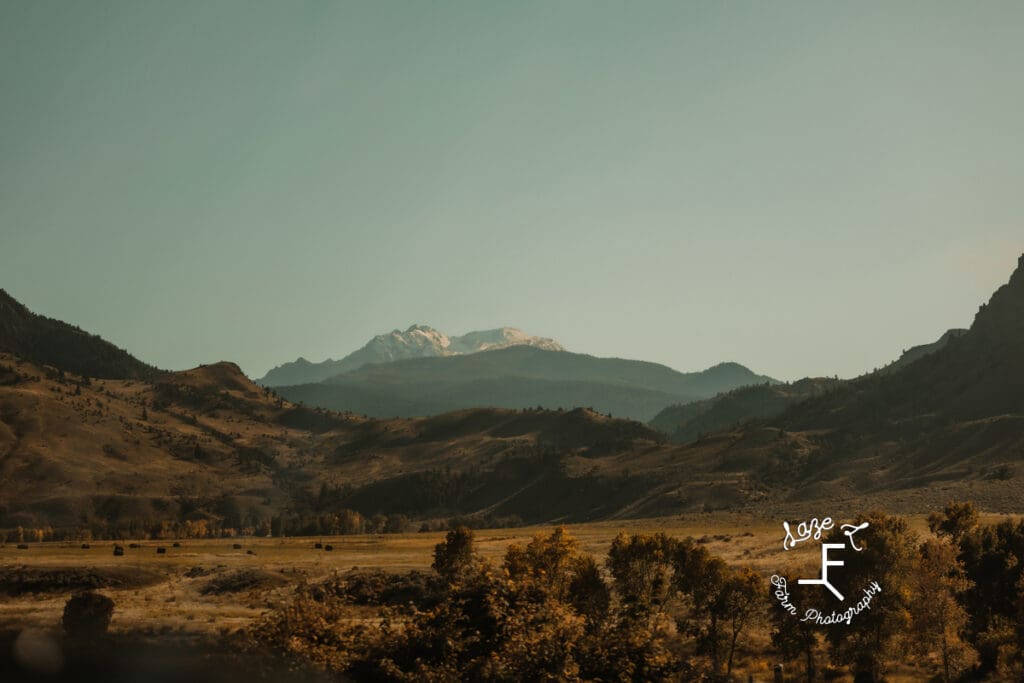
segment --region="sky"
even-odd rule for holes
[[[341,358],[376,334],[422,322],[452,334],[507,325],[556,339],[573,352],[657,361],[687,372],[730,360],[779,378],[861,374],[972,320],[977,308],[1011,273],[1024,246],[1024,3],[882,2],[360,2],[30,2],[0,1],[0,287],[37,312],[74,323],[163,368],[182,369],[226,358],[256,378],[286,360]]]

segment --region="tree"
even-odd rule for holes
[[[748,566],[736,571],[732,571],[724,584],[716,607],[721,610],[723,619],[726,625],[728,638],[727,643],[726,676],[731,676],[737,644],[742,633],[763,614],[767,598],[763,579]]]
[[[411,523],[408,517],[402,514],[391,514],[387,516],[383,529],[384,533],[402,533],[407,530]]]
[[[921,546],[911,581],[912,597],[910,603],[912,627],[909,645],[918,656],[925,658],[933,652],[938,652],[944,682],[949,683],[972,659],[973,651],[961,637],[967,622],[967,614],[957,599],[971,584],[965,576],[962,564],[958,561],[955,547],[937,540],[928,540]]]
[[[1007,521],[998,524],[976,528],[962,535],[959,542],[959,557],[970,585],[963,595],[963,604],[968,614],[968,639],[978,651],[980,674],[990,674],[996,670],[1007,651],[1016,649],[1019,658],[1021,649],[1014,633],[1014,627],[1024,615],[1019,612],[1020,588],[1024,579],[1024,521]]]
[[[433,569],[445,579],[454,580],[473,566],[474,554],[474,533],[464,526],[460,526],[447,533],[445,541],[435,545]]]
[[[942,513],[933,512],[928,517],[928,524],[930,531],[940,538],[947,537],[955,544],[959,544],[960,540],[968,533],[977,527],[979,519],[979,514],[971,501],[962,503],[955,501],[950,501],[945,507]]]
[[[611,602],[611,591],[601,575],[600,569],[594,558],[588,555],[580,558],[577,562],[572,580],[569,586],[569,600],[576,612],[585,618],[589,629],[594,632],[600,625],[604,624],[608,616]]]
[[[917,538],[909,529],[905,520],[876,511],[857,519],[856,524],[866,522],[870,525],[856,535],[860,552],[846,552],[843,556],[844,566],[834,579],[851,604],[855,604],[874,581],[880,585],[882,591],[873,596],[870,607],[855,615],[850,623],[841,622],[827,627],[827,637],[834,661],[849,666],[857,681],[877,681],[882,678],[887,664],[910,624],[909,603],[911,593],[909,583],[914,570],[917,551]],[[841,527],[835,527],[826,538],[826,543],[846,543],[847,539]]]
[[[270,534],[274,537],[285,537],[285,532],[286,522],[283,515],[273,516],[270,521]]]
[[[607,617],[611,598],[609,589],[594,558],[580,552],[578,542],[562,527],[558,527],[549,535],[537,534],[526,547],[517,544],[511,545],[507,550],[503,566],[512,586],[519,593],[535,601],[551,598],[567,604],[578,614],[586,619],[591,631]]]
[[[786,662],[791,661],[804,657],[806,680],[810,683],[814,681],[816,673],[815,652],[818,643],[819,627],[812,622],[802,620],[781,609],[774,609],[772,613],[773,629],[771,635],[772,644]]]
[[[653,608],[660,608],[667,598],[672,584],[673,562],[677,541],[662,533],[652,535],[620,533],[613,541],[608,553],[607,566],[613,578],[615,589],[626,608],[637,615],[649,613]]]
[[[736,649],[741,634],[764,611],[767,595],[762,578],[749,568],[734,571],[721,559],[710,555],[704,548],[693,543],[692,539],[687,539],[678,545],[674,554],[674,587],[689,599],[689,612],[679,620],[680,630],[691,633],[695,638],[698,651],[709,656],[712,676],[718,678],[731,676]]]
[[[537,534],[526,547],[514,543],[506,551],[504,567],[512,581],[528,582],[539,591],[560,600],[566,600],[569,595],[569,589],[576,575],[580,560],[579,544],[561,525],[549,535]]]

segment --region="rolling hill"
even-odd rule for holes
[[[296,406],[249,381],[233,363],[221,363],[163,375],[156,383],[127,380],[87,381],[69,373],[48,376],[41,367],[3,353],[0,366],[0,529],[52,526],[89,529],[96,533],[158,530],[170,520],[203,520],[235,528],[261,528],[286,510],[298,521],[351,508],[368,515],[400,512],[419,517],[471,514],[537,519],[606,517],[648,495],[649,478],[621,473],[631,453],[665,449],[662,436],[640,424],[584,411],[518,411],[478,409],[419,419],[374,420]]]
[[[738,388],[708,399],[670,406],[662,410],[649,422],[650,426],[668,435],[674,443],[688,443],[710,433],[725,430],[752,420],[762,420],[778,416],[794,404],[834,389],[842,380],[827,378],[806,378],[792,383],[780,384],[762,384]]]

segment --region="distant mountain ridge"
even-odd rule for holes
[[[337,375],[358,369],[368,364],[410,359],[462,355],[517,346],[529,346],[554,351],[564,351],[563,347],[552,339],[528,335],[517,328],[505,327],[488,330],[470,332],[460,336],[450,336],[431,327],[416,324],[403,331],[396,329],[389,333],[377,335],[361,348],[338,360],[328,359],[318,363],[311,362],[301,357],[295,361],[276,366],[257,382],[265,386],[282,386],[320,382]]]
[[[285,398],[331,409],[382,417],[430,415],[474,407],[523,408],[541,406],[547,408],[591,407],[598,412],[645,421],[669,404],[704,398],[748,384],[777,383],[775,379],[756,374],[738,363],[722,363],[700,372],[682,373],[657,363],[586,355],[522,345],[462,355],[419,358],[370,364],[322,382],[276,388]]]
[[[67,323],[33,313],[4,290],[0,288],[0,352],[7,352],[37,363],[49,365],[84,376],[108,379],[143,379],[156,377],[161,371],[144,363],[125,351],[95,335]]]
[[[711,398],[684,404],[671,405],[660,412],[649,422],[650,426],[668,435],[674,443],[687,443],[695,440],[706,434],[724,430],[751,420],[772,418],[781,414],[789,407],[803,400],[826,393],[841,384],[843,380],[823,377],[819,378],[807,378],[785,384],[761,384],[741,387]]]
[[[969,331],[949,339],[942,347],[890,373],[874,373],[840,384],[834,390],[794,405],[769,423],[787,433],[802,432],[816,434],[814,448],[801,457],[806,477],[849,491],[921,486],[931,481],[992,479],[1009,482],[1017,478],[1024,445],[1024,310],[1024,255],[1010,278],[979,309]]]
[[[788,409],[804,400],[825,394],[852,380],[841,380],[837,378],[806,378],[786,384],[764,384],[745,386],[707,399],[667,406],[649,422],[650,426],[668,435],[673,442],[688,443],[706,434],[731,428],[753,420],[765,420],[779,416]],[[891,374],[943,348],[952,341],[967,333],[967,329],[950,329],[934,342],[915,346],[904,351],[898,359],[870,374],[879,375]]]
[[[787,422],[795,426],[811,425],[861,429],[876,428],[883,424],[914,423],[919,429],[937,419],[971,419],[1024,412],[1024,303],[1024,255],[1009,281],[995,292],[987,303],[981,305],[969,330],[961,334],[951,336],[938,350],[917,359],[892,373],[874,373],[846,383],[835,392],[806,403],[786,416]]]

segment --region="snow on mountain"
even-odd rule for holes
[[[456,355],[523,345],[555,351],[564,351],[565,349],[553,339],[531,336],[516,328],[504,327],[499,329],[472,332],[449,339],[449,353],[440,355]]]
[[[565,351],[563,347],[552,339],[532,336],[516,328],[506,327],[491,330],[475,331],[459,336],[449,336],[429,326],[416,324],[403,331],[396,329],[389,333],[377,335],[361,348],[339,360],[327,360],[320,363],[312,363],[301,358],[296,361],[276,367],[260,380],[261,385],[280,386],[318,382],[333,376],[356,369],[370,363],[378,363],[415,358],[460,355],[524,345],[555,351]]]
[[[367,362],[384,362],[409,358],[447,355],[451,342],[450,337],[426,325],[413,325],[403,332],[397,329],[389,333],[375,336],[361,349],[346,357],[351,358],[357,354],[367,356]]]
[[[521,345],[532,346],[549,350],[564,351],[563,347],[552,339],[531,336],[516,328],[506,327],[490,330],[470,332],[464,335],[451,337],[427,325],[413,325],[403,332],[397,329],[388,334],[376,335],[365,347],[345,358],[351,358],[357,354],[367,356],[366,362],[383,362],[409,358],[460,355]]]

